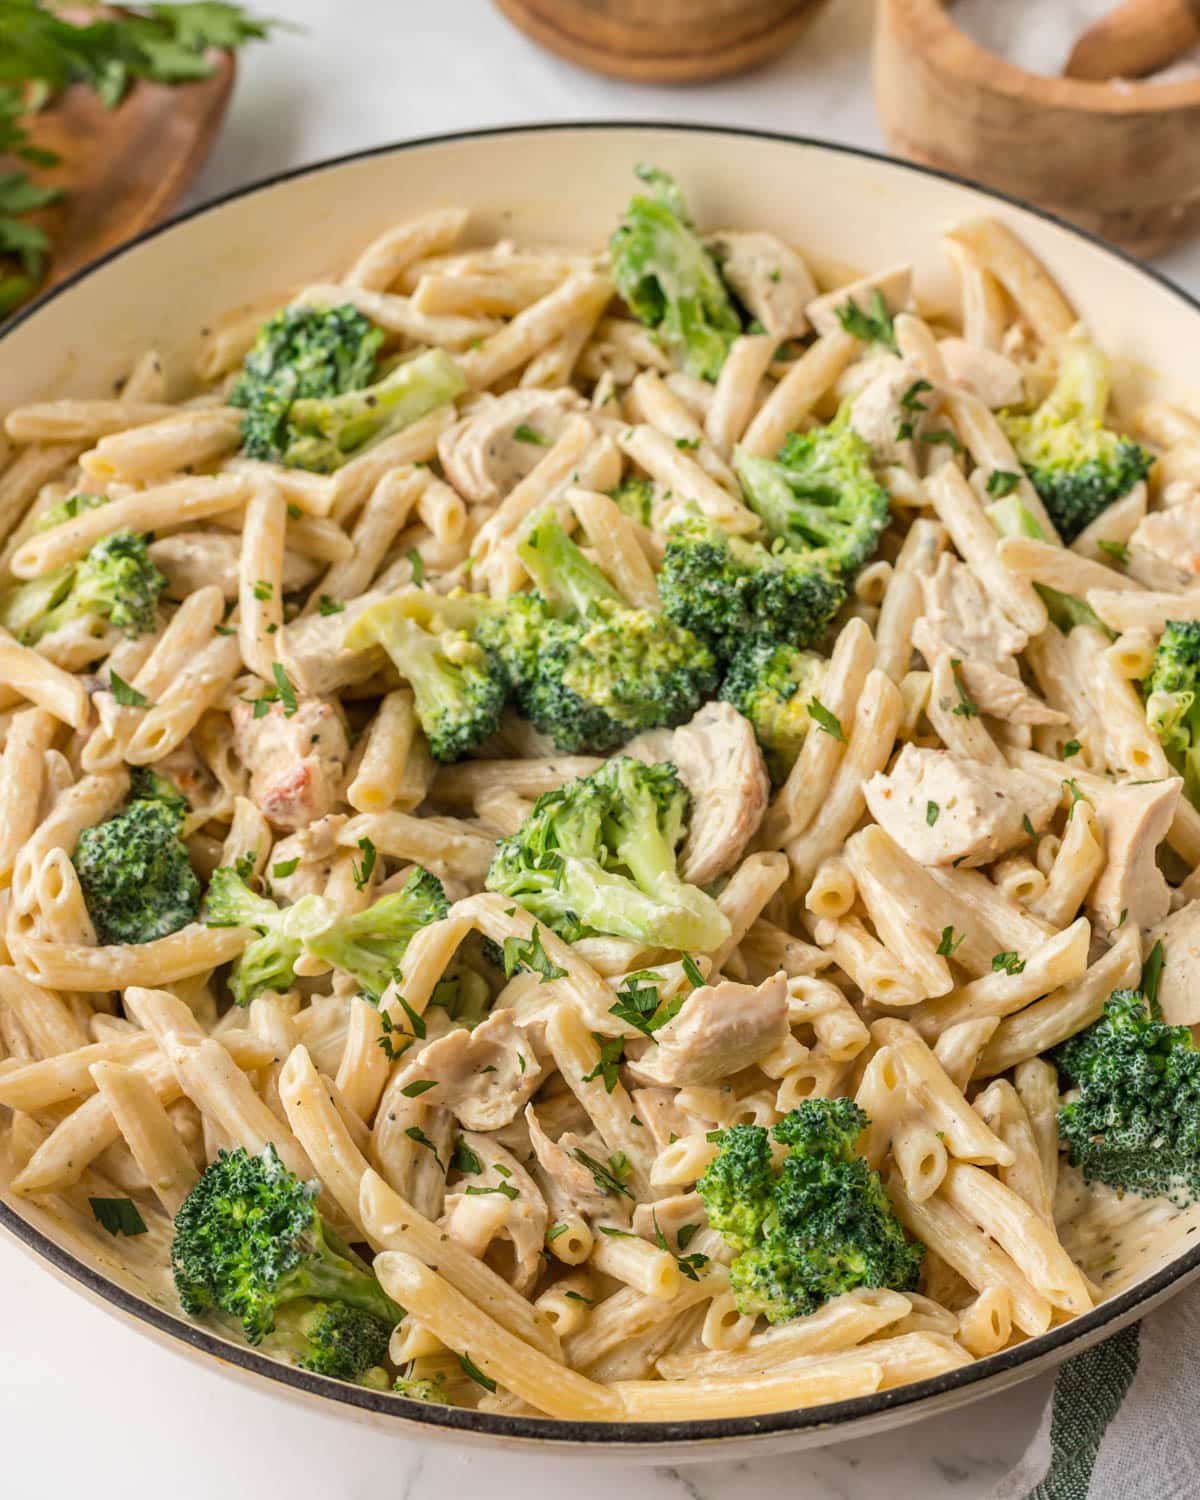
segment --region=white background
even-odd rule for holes
[[[778,1494],[792,1500],[982,1500],[1030,1437],[1049,1388],[1045,1378],[942,1419],[880,1438],[780,1459],[673,1470],[620,1470],[587,1462],[470,1454],[359,1428],[236,1384],[149,1341],[53,1281],[40,1266],[5,1241],[0,1244],[0,1444],[5,1456],[4,1494],[45,1500],[85,1493],[94,1500],[139,1500],[153,1491],[176,1500],[317,1494],[329,1500],[436,1500],[486,1491],[490,1500],[516,1500],[532,1491],[579,1500],[740,1500]],[[481,0],[265,0],[262,6],[304,28],[246,53],[229,120],[192,197],[196,202],[279,169],[370,145],[486,124],[591,118],[678,120],[763,127],[879,147],[868,81],[870,10],[867,0],[837,0],[800,42],[773,66],[743,78],[678,91],[640,87],[593,77],[538,51]],[[1200,247],[1165,259],[1163,266],[1194,291],[1200,291]]]

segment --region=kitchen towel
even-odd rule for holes
[[[1200,1386],[1200,1291],[1190,1291],[1061,1366],[1039,1428],[1022,1460],[993,1493],[992,1500],[1196,1500],[1200,1495],[1200,1426],[1197,1422],[1195,1392]]]

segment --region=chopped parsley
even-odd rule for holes
[[[450,1167],[467,1175],[475,1175],[483,1172],[483,1164],[479,1156],[466,1142],[463,1136],[459,1135],[456,1140],[450,1158]]]
[[[447,1170],[438,1155],[434,1144],[420,1127],[415,1125],[407,1128],[404,1132],[406,1136],[417,1144],[429,1150],[442,1170]]]
[[[114,670],[110,670],[110,687],[114,700],[119,706],[143,708],[149,706],[146,697],[128,683]]]
[[[807,705],[807,715],[815,721],[820,729],[831,736],[836,740],[844,743],[846,739],[840,720],[814,696]]]
[[[619,1081],[618,1069],[623,1057],[625,1039],[621,1037],[607,1038],[593,1032],[591,1034],[599,1049],[599,1058],[592,1070],[583,1076],[582,1081],[586,1083],[600,1078],[607,1093],[612,1094]]]
[[[457,1356],[463,1373],[486,1390],[494,1393],[497,1388],[496,1382],[486,1375],[474,1363],[465,1351]]]
[[[318,601],[318,611],[321,616],[329,617],[344,612],[345,605],[327,594],[322,593]]]
[[[577,1161],[590,1172],[598,1190],[608,1195],[621,1195],[632,1198],[631,1194],[613,1168],[598,1161],[578,1146],[571,1153]]]
[[[352,877],[356,890],[362,890],[368,884],[377,862],[377,850],[370,838],[365,836],[357,842],[363,857],[361,865],[352,863]]]
[[[543,948],[539,927],[535,923],[528,939],[511,936],[504,939],[502,947],[503,965],[505,977],[511,979],[518,972],[523,969],[540,974],[543,983],[566,976],[567,970],[553,963]]]
[[[128,1198],[122,1197],[110,1198],[90,1197],[88,1201],[95,1218],[110,1235],[133,1237],[147,1232],[147,1227],[136,1205]]]
[[[522,423],[514,427],[512,435],[516,441],[528,444],[548,447],[550,440],[528,424]]]
[[[956,935],[952,926],[945,926],[942,931],[940,940],[935,952],[940,956],[952,956],[965,939],[965,934]]]
[[[864,343],[879,343],[898,356],[900,351],[895,332],[893,319],[882,292],[876,287],[872,292],[865,311],[850,296],[837,310],[837,318],[843,329],[852,336]]]
[[[1014,976],[1021,974],[1025,968],[1025,963],[1015,951],[1004,951],[994,955],[991,962],[992,972],[1002,972]]]
[[[989,495],[995,498],[1003,498],[1009,495],[1018,488],[1021,482],[1020,474],[1010,471],[995,469],[989,475],[986,484],[986,490]]]
[[[402,1088],[401,1093],[408,1098],[415,1098],[438,1086],[438,1080],[426,1079],[418,1079]]]
[[[300,860],[298,856],[291,859],[277,862],[272,867],[271,873],[273,879],[284,879],[292,875],[299,866]]]
[[[926,822],[929,827],[933,827],[937,822],[940,815],[940,806],[936,801],[928,800],[926,807]]]

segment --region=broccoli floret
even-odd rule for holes
[[[765,638],[804,647],[818,641],[845,599],[845,588],[830,570],[825,553],[800,554],[781,548],[770,551],[755,542],[728,536],[717,524],[696,514],[678,522],[671,530],[658,583],[666,615],[707,642],[720,659],[729,661],[748,640]]]
[[[299,399],[327,398],[362,388],[375,377],[378,352],[385,336],[351,305],[330,309],[306,306],[284,309],[264,324],[229,395],[230,404],[246,409],[242,430],[244,452],[253,458],[280,462],[294,435],[288,419],[292,403]]]
[[[920,1244],[909,1239],[893,1212],[879,1176],[854,1149],[868,1116],[849,1098],[807,1100],[771,1129],[737,1124],[720,1133],[718,1153],[696,1185],[707,1209],[709,1222],[737,1252],[730,1268],[731,1284],[739,1311],[777,1324],[810,1313],[829,1299],[859,1287],[913,1289],[924,1252]],[[770,1142],[787,1148],[777,1167]]]
[[[729,923],[709,895],[679,879],[675,853],[684,833],[690,798],[670,764],[649,766],[627,757],[615,757],[589,775],[543,795],[515,834],[501,841],[486,880],[486,888],[512,897],[568,942],[603,932],[670,949],[710,952],[728,936]]]
[[[829,558],[831,570],[842,575],[856,571],[872,557],[890,517],[890,500],[872,472],[870,445],[849,423],[849,407],[845,406],[832,424],[789,435],[775,460],[759,457],[739,447],[734,453],[734,466],[750,508],[761,518],[769,535],[797,553],[819,550]]]
[[[661,343],[681,360],[688,374],[715,381],[734,339],[741,333],[741,322],[715,262],[696,233],[676,183],[667,173],[639,165],[635,171],[653,195],[636,194],[610,242],[614,282],[635,317],[655,330]]]
[[[72,858],[90,918],[101,944],[141,944],[167,936],[195,920],[200,906],[201,888],[180,835],[186,805],[182,798],[164,799],[156,792],[149,796],[137,796],[113,817],[80,833]]]
[[[734,655],[719,694],[750,721],[763,752],[772,780],[777,784],[786,779],[814,722],[808,710],[814,697],[819,697],[827,662],[814,653],[768,640],[751,640]]]
[[[1147,723],[1160,741],[1171,765],[1183,775],[1185,794],[1194,805],[1200,806],[1200,621],[1167,621],[1159,640],[1149,671],[1142,684],[1146,705]]]
[[[388,1376],[379,1368],[384,1364],[394,1323],[390,1316],[386,1318],[340,1301],[314,1301],[300,1299],[287,1302],[278,1311],[268,1346],[272,1353],[284,1353],[299,1367],[339,1380],[364,1383],[371,1374],[379,1373],[370,1383],[386,1386]]]
[[[270,1144],[256,1157],[242,1148],[218,1153],[176,1213],[171,1262],[175,1284],[184,1312],[193,1317],[220,1312],[240,1321],[249,1343],[258,1344],[271,1333],[288,1306],[302,1300],[303,1310],[288,1317],[283,1334],[302,1341],[304,1357],[320,1362],[308,1367],[349,1379],[332,1366],[379,1362],[381,1324],[393,1328],[404,1312],[388,1298],[366,1265],[329,1230],[316,1207],[320,1183],[303,1181],[285,1167]],[[313,1302],[334,1304],[323,1311]],[[358,1320],[342,1308],[358,1312]]]
[[[1064,543],[1069,545],[1100,513],[1146,477],[1154,458],[1135,442],[1104,426],[1110,391],[1110,369],[1103,353],[1091,345],[1074,338],[1063,343],[1057,382],[1047,398],[1031,415],[1002,411],[998,417]]]
[[[1079,1091],[1058,1109],[1059,1139],[1086,1179],[1143,1196],[1165,1196],[1182,1205],[1200,1197],[1200,1057],[1187,1026],[1170,1026],[1157,1017],[1150,999],[1142,991],[1122,990],[1112,993],[1100,1019],[1059,1047],[1052,1056],[1062,1080]]]
[[[370,998],[379,999],[417,928],[444,917],[448,908],[441,882],[429,872],[417,866],[401,891],[383,897],[361,912],[340,919],[331,903],[323,896],[309,895],[284,908],[252,891],[235,869],[224,866],[213,872],[205,901],[204,918],[208,926],[247,926],[262,934],[246,948],[234,964],[228,982],[235,1003],[245,1005],[264,991],[286,992],[294,982],[296,962],[303,953],[318,957],[351,974]]]
[[[647,479],[634,475],[629,475],[617,487],[607,492],[623,513],[643,526],[650,526],[655,492],[653,483]]]
[[[146,537],[123,529],[97,541],[83,559],[6,590],[0,595],[0,623],[24,644],[34,645],[46,636],[83,617],[98,616],[131,639],[154,629],[158,600],[167,580],[148,557]]]
[[[385,895],[363,911],[340,919],[308,940],[305,951],[354,976],[365,994],[377,1002],[398,968],[411,939],[420,928],[445,917],[449,906],[441,882],[431,872],[416,866],[400,891]]]
[[[288,413],[289,439],[280,459],[284,465],[329,474],[365,448],[407,427],[436,408],[451,402],[466,389],[466,381],[455,361],[442,350],[434,348],[404,361],[379,383],[341,394],[294,399]]]
[[[717,663],[708,645],[667,615],[654,610],[630,608],[607,578],[566,534],[551,509],[534,518],[517,552],[547,603],[518,607],[506,660],[514,681],[518,708],[563,751],[602,753],[617,747],[643,730],[682,723],[717,689]]]
[[[98,508],[108,503],[108,497],[81,492],[72,495],[41,512],[36,519],[35,530],[40,533],[58,526],[89,510]]]
[[[396,1378],[392,1388],[395,1392],[411,1399],[433,1404],[454,1405],[447,1391],[446,1379],[443,1372],[428,1378]]]
[[[416,712],[435,759],[445,762],[456,761],[487,739],[497,729],[509,690],[505,675],[490,655],[473,639],[469,630],[454,628],[445,612],[449,607],[434,596],[412,594],[385,599],[362,613],[346,633],[345,645],[356,650],[379,644],[413,689]]]

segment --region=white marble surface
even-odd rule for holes
[[[137,1500],[154,1490],[180,1500],[315,1493],[333,1500],[434,1500],[486,1490],[497,1500],[513,1500],[532,1491],[597,1500],[619,1493],[628,1500],[749,1500],[778,1493],[792,1500],[885,1500],[908,1494],[927,1500],[981,1500],[1031,1436],[1049,1387],[1045,1378],[942,1419],[862,1442],[779,1459],[678,1469],[622,1470],[580,1462],[467,1454],[360,1429],[242,1388],[163,1349],[81,1300],[8,1243],[0,1243],[4,1333],[0,1340],[0,1438],[6,1458],[5,1493],[51,1499],[85,1491],[96,1500]],[[305,28],[247,54],[228,124],[196,189],[196,202],[282,168],[373,144],[481,125],[538,120],[597,118],[681,120],[764,127],[879,147],[866,70],[871,8],[866,0],[837,0],[797,47],[773,66],[745,78],[675,92],[595,78],[543,54],[510,28],[486,0],[264,0],[264,8]],[[1200,293],[1200,246],[1164,260],[1164,269]]]

